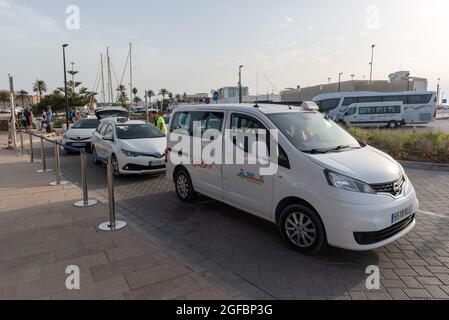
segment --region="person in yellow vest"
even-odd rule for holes
[[[152,114],[152,120],[154,123],[154,124],[160,131],[166,135],[167,135],[168,132],[166,124],[164,119],[157,111],[153,111]]]

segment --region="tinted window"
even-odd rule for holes
[[[174,116],[171,127],[171,133],[175,130],[185,130],[189,131],[191,123],[192,117],[191,113],[187,112],[184,112],[180,113],[176,113]]]
[[[430,102],[432,95],[412,95],[408,96],[408,104],[426,104]]]
[[[357,102],[361,103],[378,102],[382,102],[382,97],[378,96],[374,96],[370,97],[359,97],[358,99],[359,101]]]
[[[231,117],[231,128],[232,134],[236,134],[238,130],[241,130],[245,134],[250,134],[254,132],[256,139],[259,140],[258,136],[254,130],[263,130],[268,131],[259,121],[255,119],[248,116],[243,115],[233,114]],[[237,145],[237,139],[235,135],[233,137],[233,143],[240,148],[247,152],[249,151],[249,145],[248,137],[244,137],[244,146]],[[268,150],[270,149],[269,144],[269,133],[266,133],[267,142],[267,146]]]
[[[159,138],[166,136],[152,124],[131,124],[129,125],[120,125],[116,126],[116,133],[118,138],[126,140],[134,139],[138,139]]]
[[[345,98],[343,104],[343,106],[347,107],[353,104],[358,103],[359,99],[356,97],[348,97],[350,98]]]
[[[107,124],[105,127],[104,134],[103,134],[104,136],[109,135],[113,133],[113,128],[112,124]]]
[[[357,108],[353,107],[349,109],[348,109],[345,114],[346,116],[350,116],[355,114],[357,112]]]
[[[320,112],[324,113],[327,112],[328,112],[336,108],[339,104],[341,99],[339,98],[337,99],[333,99],[321,100],[323,101],[319,102]]]
[[[401,113],[401,107],[399,106],[390,106],[386,107],[386,113],[394,114],[398,114]]]
[[[359,110],[359,114],[363,115],[370,114],[375,114],[377,113],[376,109],[377,111],[376,107],[360,107]]]
[[[384,102],[399,101],[403,102],[405,105],[407,102],[407,97],[405,96],[384,96],[383,99]]]
[[[93,129],[97,128],[99,121],[96,119],[82,119],[74,124],[72,127],[74,129]]]
[[[107,128],[109,124],[107,123],[105,123],[101,125],[99,133],[103,136],[105,135],[106,128]]]
[[[201,126],[201,131],[203,132],[210,129],[214,129],[219,131],[221,132],[222,130],[224,118],[224,114],[223,113],[211,112],[192,112],[192,123],[197,122],[199,122]]]
[[[278,147],[279,153],[278,161],[278,165],[287,169],[291,169],[291,168],[288,156],[287,155],[283,148],[279,145]]]

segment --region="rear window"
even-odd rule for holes
[[[118,109],[116,110],[110,109],[112,110],[97,111],[96,114],[97,118],[100,120],[102,119],[114,117],[114,118],[119,117],[129,118],[129,113],[126,111]]]
[[[96,119],[82,119],[75,123],[72,127],[74,129],[96,129],[99,123],[100,122]]]

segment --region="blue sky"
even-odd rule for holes
[[[65,42],[71,44],[67,52],[68,62],[75,62],[84,85],[92,89],[95,80],[100,54],[109,45],[113,63],[119,78],[122,72],[129,42],[134,45],[135,86],[140,90],[166,88],[176,93],[208,92],[213,88],[236,84],[238,65],[244,64],[244,84],[249,85],[252,93],[256,91],[257,75],[259,71],[259,93],[265,93],[274,89],[261,75],[266,74],[279,90],[286,87],[304,86],[327,82],[328,77],[337,78],[339,72],[344,72],[344,79],[349,79],[352,73],[359,79],[369,75],[370,45],[376,43],[374,78],[386,79],[389,73],[401,68],[412,71],[412,75],[426,77],[430,79],[430,89],[436,89],[436,78],[441,77],[444,90],[449,95],[448,35],[449,25],[449,4],[447,0],[410,1],[354,0],[294,0],[274,1],[264,0],[218,1],[214,0],[116,1],[97,0],[93,1],[78,0],[64,1],[0,0],[0,27],[2,38],[0,73],[0,88],[7,88],[7,73],[14,74],[17,89],[31,90],[32,82],[37,78],[45,80],[50,88],[61,86],[63,77],[60,45]],[[73,4],[80,8],[80,30],[68,30],[65,26],[67,6]]]

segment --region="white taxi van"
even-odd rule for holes
[[[415,215],[419,206],[414,188],[401,165],[388,155],[358,141],[336,123],[321,114],[315,102],[306,102],[300,107],[273,105],[249,105],[179,106],[173,114],[168,136],[166,156],[168,179],[174,182],[178,197],[185,202],[192,202],[197,192],[250,213],[274,223],[278,226],[282,238],[290,247],[304,254],[315,254],[328,245],[356,251],[372,250],[386,245],[401,238],[415,227]],[[272,173],[264,175],[262,168],[268,164],[248,161],[254,154],[248,145],[248,140],[235,138],[240,134],[255,129],[265,131],[267,138],[265,151],[256,153],[269,159],[268,166],[276,162],[277,169]],[[203,147],[223,140],[222,155],[226,160],[214,163],[193,160],[195,147],[180,147],[179,141],[183,138]],[[214,135],[199,136],[193,132],[199,122],[202,132],[211,129],[218,133]],[[244,154],[248,162],[227,161],[237,153]],[[233,148],[226,148],[226,141],[232,141]],[[273,132],[279,133],[273,143]],[[177,161],[182,155],[184,162]],[[262,147],[256,142],[257,148]]]

